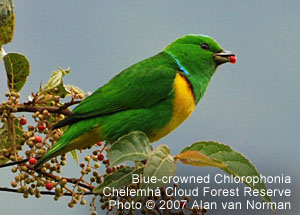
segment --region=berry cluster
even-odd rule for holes
[[[50,112],[53,110],[65,110],[60,107],[68,107],[60,102],[60,96],[54,95],[60,91],[54,88],[53,94],[39,95],[41,94],[33,95],[32,101],[28,104],[33,111],[32,120],[24,116],[16,117],[14,112],[19,112],[20,107],[25,108],[17,101],[20,96],[18,93],[7,93],[8,101],[1,104],[0,109],[0,121],[4,125],[0,128],[6,132],[9,139],[0,138],[0,144],[7,146],[0,149],[0,161],[5,160],[9,160],[16,165],[11,169],[15,175],[10,185],[18,192],[23,194],[24,198],[31,196],[38,198],[45,194],[54,196],[55,202],[64,196],[71,196],[68,206],[72,209],[76,204],[85,205],[87,202],[84,196],[89,195],[95,195],[90,204],[91,210],[91,215],[97,215],[96,208],[104,210],[110,214],[134,214],[136,209],[109,208],[109,200],[117,200],[124,203],[133,201],[133,197],[129,196],[126,197],[115,195],[108,197],[100,195],[100,202],[96,204],[97,195],[92,193],[93,189],[103,182],[107,176],[111,175],[125,167],[124,165],[115,166],[111,166],[109,160],[106,156],[106,151],[109,150],[102,142],[96,142],[96,147],[91,154],[84,157],[84,161],[79,163],[80,173],[78,177],[74,178],[68,178],[61,176],[63,166],[66,166],[66,156],[63,155],[53,158],[48,162],[42,165],[40,169],[34,169],[33,166],[37,163],[37,159],[45,154],[49,149],[64,133],[63,129],[50,130],[51,126],[61,120],[66,116],[59,112]],[[150,210],[146,208],[146,201],[150,199],[157,202],[161,199],[168,200],[175,200],[163,194],[161,197],[147,197],[139,200],[142,206],[141,214],[161,214],[157,208]],[[175,211],[170,211],[169,214],[188,214],[197,215],[204,214],[206,211],[196,208],[192,209],[184,205],[189,199],[185,197],[183,202],[180,202],[181,210]],[[138,189],[140,184],[128,184],[124,188],[134,189]],[[84,98],[82,94],[73,92],[72,99]],[[138,164],[141,165],[146,165],[147,159]],[[6,144],[8,139],[12,144]],[[42,108],[45,106],[50,108]]]

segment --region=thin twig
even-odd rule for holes
[[[80,182],[81,180],[76,178],[72,178],[62,177],[62,179],[64,179],[68,182],[82,187],[86,188],[91,191],[95,188],[93,186],[81,183]],[[36,172],[46,176],[55,180],[57,176],[51,173],[43,172],[39,169],[35,169],[32,165],[26,165],[28,169],[32,170]],[[11,166],[28,162],[29,160],[30,159],[26,159],[19,161],[15,161],[3,164],[0,165],[0,168]],[[37,159],[41,157],[36,157]]]
[[[16,189],[4,187],[0,187],[0,191],[10,192],[17,193],[21,193]],[[40,191],[41,194],[46,195],[55,195],[55,192],[47,191]],[[91,192],[87,192],[83,194],[82,193],[78,193],[78,194],[83,195],[93,195],[95,194]],[[64,193],[63,196],[72,196],[72,193]]]
[[[71,178],[63,177],[61,178],[64,179],[68,182],[74,184],[79,184],[77,185],[85,188],[91,191],[95,188],[94,187],[86,184],[80,183],[80,179],[75,178]],[[30,169],[36,172],[53,179],[54,179],[55,181],[57,176],[51,173],[43,172],[39,169],[34,169],[34,167],[30,165],[26,165],[28,169]]]
[[[162,215],[161,211],[160,210],[158,205],[155,205],[155,210],[159,213],[157,214]]]
[[[164,187],[160,189],[162,189],[162,197],[165,202],[167,202],[167,198],[165,188]],[[163,212],[163,215],[169,215],[170,214],[170,210],[169,209],[165,209]]]
[[[14,161],[3,164],[0,165],[0,168],[11,166],[17,165],[18,164],[25,163],[29,161],[29,157],[28,159],[24,159],[19,161]],[[37,157],[35,158],[38,159],[41,157],[41,156]]]
[[[68,182],[82,187],[86,188],[91,191],[95,188],[93,186],[81,183],[79,182],[82,180],[75,178],[70,178],[62,177],[62,179],[64,179]],[[31,165],[26,165],[28,169],[32,170],[36,172],[46,176],[55,180],[57,176],[51,173],[43,172],[39,169],[33,169],[35,168]],[[28,159],[23,159],[25,160],[11,162],[0,165],[0,168],[11,166],[19,164],[28,162],[30,160]],[[36,157],[37,159],[41,157]]]

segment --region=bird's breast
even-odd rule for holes
[[[151,141],[155,141],[163,137],[172,131],[180,125],[183,121],[189,117],[194,110],[196,105],[194,96],[192,88],[189,82],[185,77],[178,73],[175,78],[174,83],[174,98],[172,104],[172,116],[170,120],[167,124],[167,125],[157,131],[155,135],[151,138]]]

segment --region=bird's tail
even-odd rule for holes
[[[60,138],[48,151],[44,156],[40,158],[34,167],[34,168],[38,168],[44,163],[52,158],[57,156],[68,152],[74,149],[85,148],[94,144],[98,141],[104,141],[102,140],[104,139],[99,136],[99,131],[98,126],[94,126],[95,122],[90,120],[86,120],[84,121],[80,121],[82,122],[72,124],[67,130]]]

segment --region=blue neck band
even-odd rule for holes
[[[189,75],[191,74],[184,68],[180,62],[175,56],[168,52],[165,52],[168,54],[175,60],[179,68],[184,74]]]

